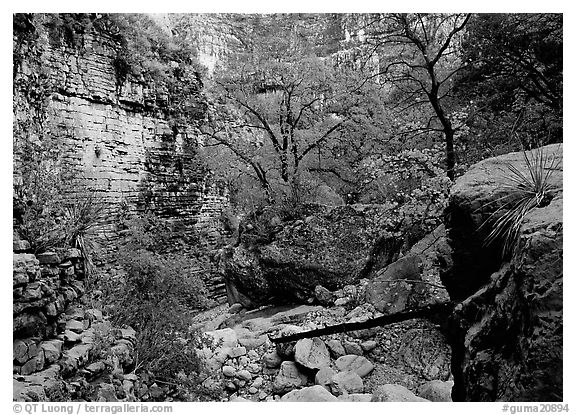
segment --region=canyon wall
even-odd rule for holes
[[[192,92],[187,99],[185,111],[187,123],[176,122],[170,118],[171,104],[167,88],[140,77],[120,73],[118,61],[120,44],[111,34],[93,29],[76,36],[73,42],[52,38],[43,23],[41,15],[33,17],[35,28],[24,35],[14,36],[14,185],[22,182],[22,160],[26,158],[30,143],[42,145],[52,153],[47,159],[56,168],[72,170],[88,189],[97,190],[110,207],[128,206],[134,209],[149,209],[162,217],[194,224],[204,204],[213,201],[220,205],[226,199],[222,193],[209,183],[209,173],[199,155],[198,137],[195,128],[202,118],[204,109],[201,93],[202,84],[199,75],[195,83],[186,85]]]

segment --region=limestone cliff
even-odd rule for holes
[[[177,88],[186,88],[187,98],[179,108],[175,108],[173,93],[168,87],[140,74],[127,73],[122,64],[122,46],[117,33],[102,27],[96,30],[96,24],[75,33],[59,33],[52,28],[49,15],[18,16],[21,27],[15,26],[13,46],[14,54],[14,183],[16,187],[22,180],[22,161],[30,143],[50,148],[52,161],[56,168],[74,170],[89,188],[101,190],[111,206],[118,206],[122,201],[140,207],[146,206],[161,216],[194,223],[210,187],[207,182],[207,170],[199,157],[197,137],[194,128],[203,117],[204,105],[201,93],[202,83],[198,73],[188,77]],[[174,70],[186,71],[179,62],[170,62]],[[175,118],[174,111],[180,111],[184,116]]]

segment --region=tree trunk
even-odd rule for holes
[[[298,333],[282,337],[275,338],[269,337],[273,343],[283,343],[295,341],[302,339],[358,330],[383,326],[408,320],[418,318],[440,319],[442,321],[446,320],[448,316],[452,314],[455,305],[452,301],[447,301],[390,314],[360,322],[347,323],[339,324],[305,332]]]
[[[432,89],[428,94],[429,100],[435,112],[443,127],[443,132],[445,137],[446,159],[446,167],[447,177],[452,181],[454,181],[455,177],[454,171],[455,167],[454,135],[454,130],[450,121],[446,115],[440,103],[438,96],[438,86],[435,80],[436,79],[432,69],[431,75],[433,83]]]

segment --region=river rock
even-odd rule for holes
[[[350,402],[371,402],[373,397],[373,395],[372,394],[364,393],[354,393],[356,394],[343,395],[339,396],[338,399],[339,401]]]
[[[369,360],[362,356],[354,355],[346,355],[337,359],[335,362],[336,367],[341,371],[350,371],[354,372],[360,376],[360,377],[364,377],[370,373],[374,368],[374,366]]]
[[[262,360],[266,367],[269,368],[278,368],[282,362],[281,358],[276,351],[277,350],[273,350],[263,355]]]
[[[241,356],[245,356],[247,353],[247,352],[246,348],[241,346],[242,347],[233,347],[230,351],[229,357],[236,358]]]
[[[362,349],[366,352],[369,352],[376,348],[378,344],[376,341],[372,340],[369,340],[362,342],[360,345]]]
[[[293,391],[283,396],[281,399],[282,402],[334,402],[339,400],[329,392],[323,387],[318,385],[316,385]]]
[[[346,352],[341,342],[337,340],[333,339],[331,339],[326,342],[326,345],[329,349],[332,355],[336,358],[346,355]]]
[[[336,373],[332,368],[328,367],[323,367],[316,373],[315,378],[315,384],[322,386],[328,389],[329,390],[330,385],[332,382],[332,378]]]
[[[252,374],[247,370],[241,370],[236,373],[236,377],[240,379],[241,380],[248,381],[252,380]]]
[[[344,394],[359,393],[364,393],[364,384],[361,378],[357,373],[349,371],[344,371],[336,374],[332,376],[331,381],[330,387],[333,394],[337,396]]]
[[[222,367],[222,372],[224,376],[229,377],[234,377],[236,373],[236,370],[231,366],[227,365]]]
[[[305,385],[307,381],[307,378],[305,374],[301,373],[295,363],[290,361],[285,361],[281,364],[279,372],[276,377],[273,384],[273,392],[279,394],[283,394]]]
[[[417,395],[421,397],[429,400],[433,402],[452,402],[451,394],[454,383],[453,381],[446,381],[434,380],[425,383],[419,387],[417,391]]]
[[[343,342],[343,346],[347,354],[351,355],[352,354],[356,355],[361,356],[363,355],[363,351],[360,345],[357,343],[350,341],[346,340]]]
[[[329,353],[323,341],[318,338],[313,338],[311,339],[303,339],[298,341],[295,346],[295,361],[305,367],[312,369],[318,369],[322,367],[330,365],[330,358]]]
[[[372,402],[428,402],[428,400],[421,398],[417,396],[407,388],[403,386],[395,384],[386,384],[384,385],[377,386],[373,393]]]

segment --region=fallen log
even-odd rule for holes
[[[447,315],[451,313],[454,308],[456,303],[449,301],[429,305],[386,315],[359,322],[343,323],[322,328],[275,338],[269,337],[273,343],[283,343],[295,341],[308,338],[334,334],[344,332],[359,330],[381,326],[417,318],[436,317],[440,314]]]

